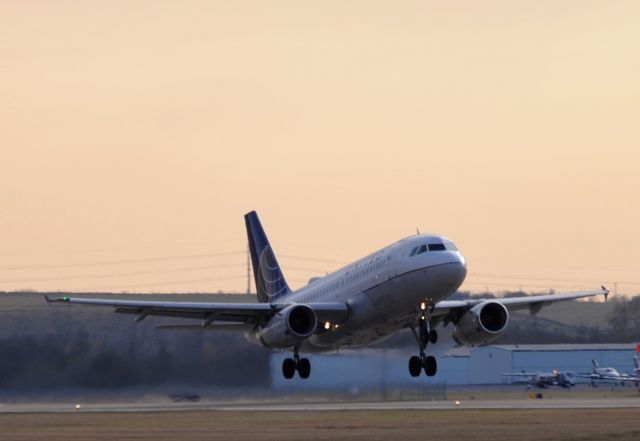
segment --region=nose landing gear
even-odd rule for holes
[[[307,379],[310,375],[311,369],[311,365],[309,359],[305,358],[300,358],[298,352],[297,348],[294,348],[294,358],[286,358],[283,360],[282,369],[283,375],[285,379],[290,379],[294,377],[296,370],[302,379]]]
[[[409,361],[409,372],[411,376],[418,377],[424,368],[426,376],[434,376],[437,371],[437,362],[435,357],[426,355],[425,353],[428,343],[435,344],[438,338],[437,331],[431,328],[429,316],[425,315],[423,304],[421,307],[421,312],[419,316],[417,330],[412,325],[410,328],[419,345],[419,356],[412,356]]]

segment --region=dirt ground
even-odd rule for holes
[[[416,439],[493,441],[498,440],[564,440],[568,441],[607,440],[623,441],[640,439],[640,416],[637,409],[475,410],[454,409],[431,411],[357,411],[271,412],[204,411],[109,413],[50,413],[0,414],[0,440],[22,441],[129,440],[261,440],[361,440],[366,441]]]

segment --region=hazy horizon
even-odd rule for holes
[[[242,214],[256,209],[291,285],[299,287],[309,280],[419,230],[451,237],[468,259],[469,274],[462,290],[572,290],[606,285],[622,294],[640,293],[639,252],[640,129],[640,3],[631,1],[510,2],[506,1],[302,2],[106,2],[82,1],[0,3],[0,119],[2,125],[0,190],[0,290],[246,291],[246,238]]]

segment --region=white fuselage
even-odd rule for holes
[[[416,320],[421,303],[434,304],[450,296],[463,282],[467,272],[465,258],[447,238],[433,235],[416,235],[399,241],[367,256],[329,275],[312,281],[306,286],[278,300],[284,303],[299,303],[346,302],[349,307],[349,319],[344,325],[320,324],[328,328],[327,332],[314,335],[301,345],[300,350],[304,352],[317,352],[334,350],[339,347],[351,347],[371,344],[384,339]]]
[[[595,368],[594,370],[594,374],[599,377],[605,377],[616,378],[620,378],[624,377],[614,368],[610,367],[603,367],[601,368]]]

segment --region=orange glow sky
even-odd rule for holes
[[[174,291],[245,290],[246,286],[244,212],[257,209],[291,285],[299,287],[308,279],[419,230],[447,234],[467,256],[470,273],[464,288],[475,291],[519,288],[568,290],[617,283],[618,293],[640,293],[640,205],[640,3],[636,1],[326,1],[322,2],[5,1],[0,6],[0,289]]]

